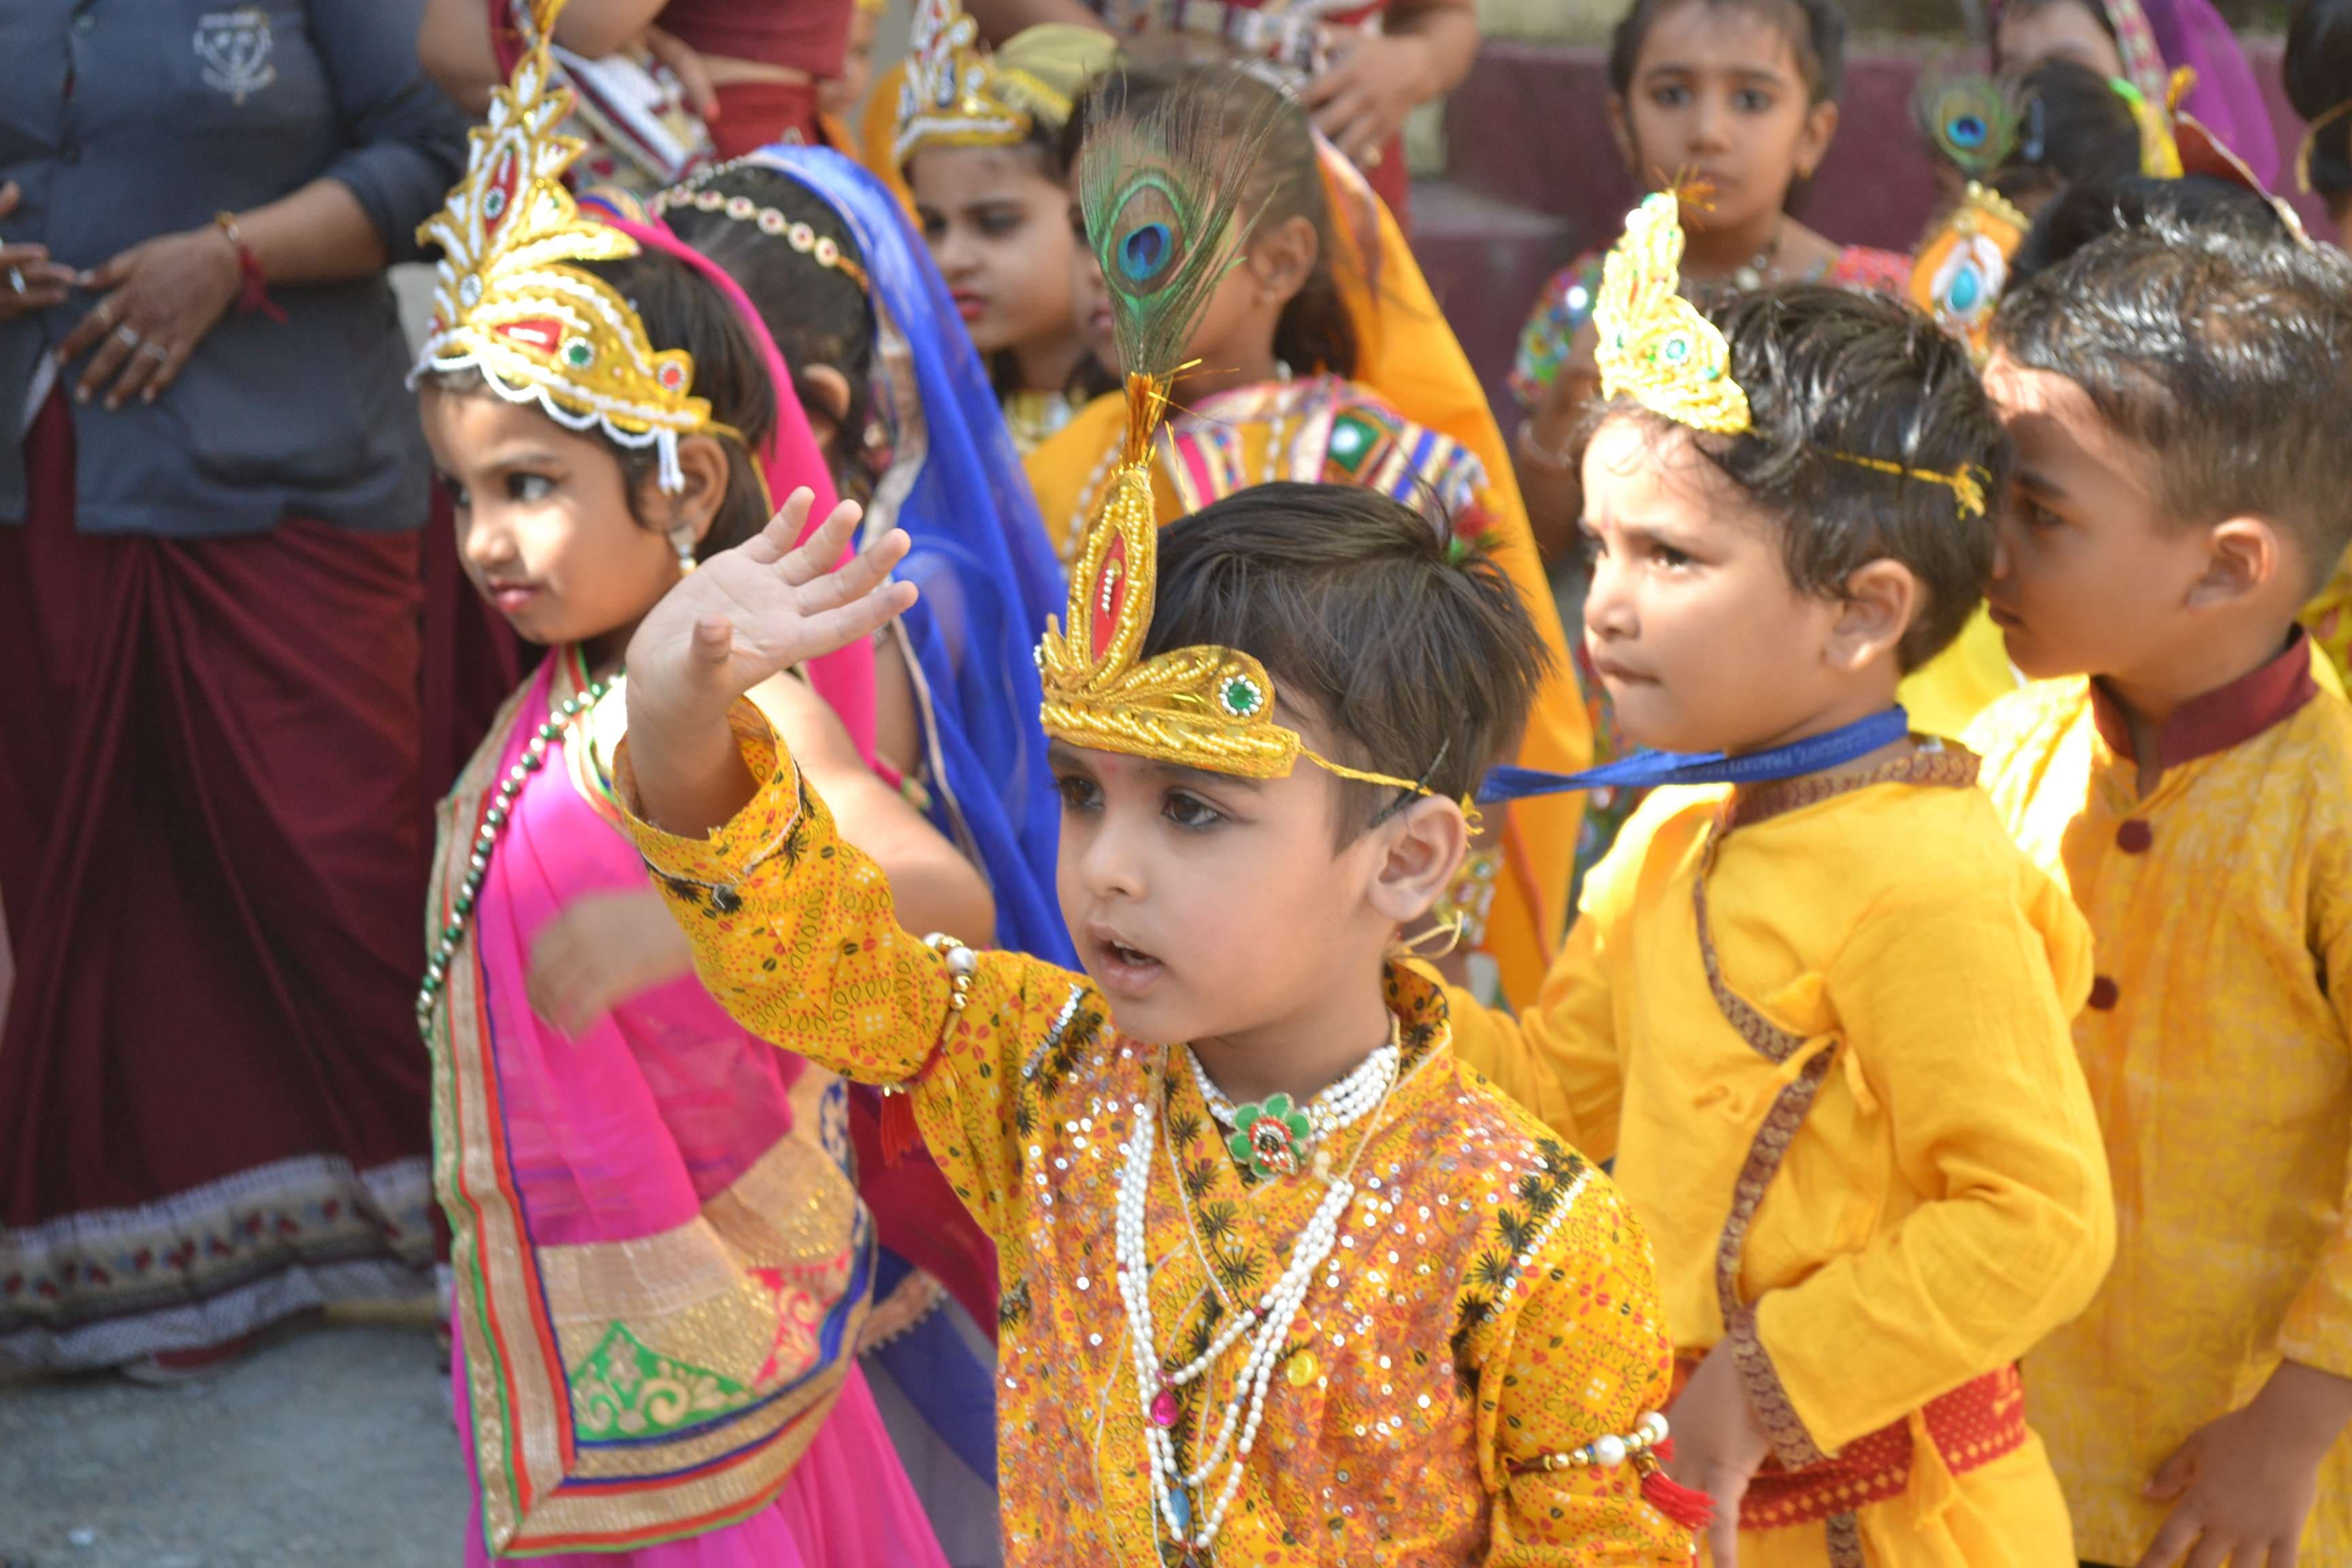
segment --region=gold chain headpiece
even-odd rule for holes
[[[585,143],[556,131],[572,109],[572,93],[551,79],[548,41],[563,0],[539,6],[537,38],[506,85],[494,93],[485,121],[470,132],[468,167],[442,210],[419,227],[419,240],[440,249],[430,329],[411,380],[434,373],[476,370],[492,391],[510,402],[533,403],[569,430],[596,429],[625,447],[657,447],[662,489],[682,489],[676,443],[684,436],[725,432],[705,399],[692,395],[694,363],[686,351],[655,351],[635,310],[608,283],[577,263],[634,257],[641,247],[630,236],[581,213],[562,177]]]
[[[746,194],[729,195],[709,187],[717,180],[740,167],[756,164],[748,155],[717,166],[657,195],[650,208],[656,217],[686,206],[708,213],[719,213],[734,221],[752,224],[762,234],[781,240],[824,268],[835,271],[870,295],[871,282],[863,266],[843,252],[835,238],[818,233],[813,226],[773,207],[761,206]]]

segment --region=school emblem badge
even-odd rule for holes
[[[269,87],[275,80],[272,31],[268,14],[257,5],[228,11],[209,13],[199,17],[193,46],[203,67],[203,79],[212,89],[229,95],[241,107],[247,96]]]

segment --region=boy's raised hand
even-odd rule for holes
[[[761,535],[701,563],[658,603],[635,631],[626,656],[628,730],[640,806],[646,819],[676,834],[696,834],[716,827],[749,800],[749,784],[725,720],[735,700],[774,674],[866,638],[915,601],[914,585],[889,581],[889,574],[909,547],[908,535],[895,529],[835,570],[862,514],[856,503],[843,501],[803,545],[793,547],[814,503],[810,490],[795,490]]]

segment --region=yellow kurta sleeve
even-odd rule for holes
[[[1616,1026],[1616,1001],[1609,979],[1609,942],[1669,802],[1645,808],[1628,822],[1612,848],[1587,877],[1578,913],[1559,955],[1547,971],[1534,1006],[1518,1016],[1483,1006],[1465,991],[1449,990],[1457,1058],[1489,1079],[1584,1155],[1598,1162],[1615,1158],[1623,1098],[1623,1075]]]
[[[1006,1102],[1028,1047],[1091,1037],[1104,1020],[1099,1000],[1083,979],[1020,952],[979,952],[960,1009],[951,971],[942,955],[897,924],[887,879],[873,860],[838,837],[829,812],[759,713],[746,702],[731,717],[745,763],[761,786],[751,804],[705,840],[674,837],[631,815],[626,825],[688,942],[704,987],[746,1027],[824,1068],[870,1084],[912,1083],[917,1123],[954,1190],[991,1236],[997,1236],[1017,1183],[1020,1144]],[[616,767],[624,804],[635,805],[625,744]]]
[[[2322,1250],[2306,1282],[2292,1302],[2281,1328],[2280,1352],[2284,1358],[2340,1377],[2352,1377],[2352,1171],[2347,1171],[2336,1212],[2336,1230]],[[2327,1000],[2347,1037],[2352,1038],[2352,864],[2331,838],[2309,868],[2315,952]]]
[[[2006,887],[1906,885],[1866,910],[1825,976],[1850,1063],[1885,1110],[1896,1175],[1918,1195],[1917,1206],[1858,1250],[1835,1258],[1794,1286],[1768,1292],[1755,1304],[1751,1331],[1794,1417],[1822,1452],[1902,1419],[1937,1395],[2011,1362],[2086,1306],[2111,1261],[2116,1237],[2104,1149],[2068,1025],[2088,985],[2088,931],[2063,895],[2047,884],[2030,916]]]
[[[1673,1345],[1659,1315],[1648,1245],[1616,1190],[1596,1168],[1587,1168],[1562,1223],[1545,1246],[1543,1266],[1524,1270],[1520,1310],[1500,1321],[1482,1364],[1479,1396],[1483,1468],[1495,1495],[1489,1568],[1566,1568],[1570,1565],[1689,1563],[1691,1535],[1646,1503],[1635,1465],[1569,1464],[1546,1469],[1545,1459],[1575,1454],[1603,1436],[1630,1437],[1646,1414],[1664,1411],[1671,1392]]]

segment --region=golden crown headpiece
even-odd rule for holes
[[[419,227],[419,241],[440,248],[431,325],[411,381],[431,373],[476,370],[492,391],[511,402],[535,404],[570,430],[596,429],[623,447],[658,448],[660,485],[672,492],[683,487],[676,448],[681,437],[721,430],[707,400],[691,395],[695,366],[687,352],[654,350],[636,310],[611,285],[576,263],[633,257],[641,249],[634,237],[581,213],[562,178],[585,144],[556,131],[572,108],[572,93],[551,78],[548,41],[562,0],[537,7],[538,37],[507,84],[493,94],[485,122],[470,131],[468,167],[442,210]]]
[[[1250,779],[1286,777],[1301,756],[1343,777],[1425,794],[1422,783],[1340,766],[1306,748],[1297,731],[1275,721],[1276,685],[1258,658],[1240,650],[1202,645],[1141,657],[1156,599],[1158,520],[1151,480],[1155,435],[1192,329],[1221,279],[1236,264],[1252,224],[1238,208],[1270,125],[1270,114],[1229,125],[1210,100],[1179,96],[1136,118],[1116,117],[1090,130],[1077,173],[1087,237],[1111,296],[1115,333],[1127,374],[1128,419],[1114,479],[1073,565],[1066,623],[1050,621],[1038,650],[1045,731],[1067,742]]]
[[[1729,346],[1720,331],[1680,291],[1680,267],[1685,242],[1680,221],[1681,193],[1670,189],[1648,195],[1626,220],[1622,237],[1604,259],[1602,281],[1593,314],[1598,338],[1596,355],[1603,397],[1626,395],[1655,414],[1692,429],[1734,436],[1751,428],[1748,395],[1731,375]]]
[[[1685,243],[1680,222],[1681,201],[1696,192],[1686,187],[1653,193],[1627,217],[1622,237],[1604,260],[1603,279],[1592,314],[1598,337],[1596,355],[1603,397],[1623,395],[1658,416],[1702,433],[1737,437],[1754,428],[1748,395],[1732,375],[1730,346],[1719,329],[1680,293],[1680,265]],[[1961,517],[1982,517],[1986,509],[1983,475],[1971,465],[1943,472],[1871,456],[1828,450],[1832,459],[1904,479],[1939,485],[1950,490]]]
[[[979,43],[977,23],[953,0],[916,0],[908,55],[901,85],[893,160],[901,168],[921,144],[990,146],[1016,144],[1028,137],[1034,120],[1026,108],[1003,97],[991,58]]]

